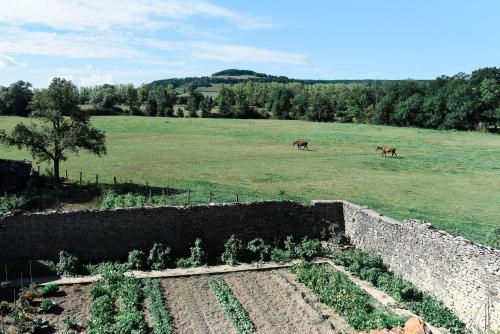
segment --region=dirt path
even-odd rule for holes
[[[282,271],[271,271],[269,272],[251,272],[228,274],[224,275],[224,278],[231,288],[238,299],[245,309],[256,326],[258,333],[272,334],[276,333],[316,333],[320,334],[333,333],[338,333],[328,318],[312,305],[306,302],[304,293],[298,290],[287,281]]]
[[[163,280],[162,283],[166,304],[173,317],[173,323],[176,333],[195,333],[197,334],[212,333],[237,334],[230,320],[225,314],[221,306],[213,294],[205,276],[192,276],[194,277],[172,278]]]

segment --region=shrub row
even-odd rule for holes
[[[451,311],[442,303],[429,294],[421,292],[411,283],[403,279],[388,272],[387,268],[379,257],[370,255],[358,250],[352,250],[350,251],[338,252],[334,254],[333,259],[335,263],[346,267],[352,273],[360,278],[368,281],[385,292],[397,301],[401,303],[401,306],[410,310],[420,316],[426,321],[440,327],[444,327],[454,334],[464,333],[465,329],[465,324],[459,320],[458,316]]]
[[[241,304],[234,295],[232,291],[225,281],[221,277],[220,279],[208,278],[208,281],[216,297],[222,306],[225,312],[231,320],[234,326],[237,330],[239,334],[252,333],[256,330],[255,326]]]
[[[391,328],[403,325],[406,319],[399,316],[391,311],[376,304],[376,302],[344,274],[335,270],[327,268],[322,265],[315,265],[303,262],[292,267],[292,271],[296,274],[299,281],[309,287],[316,295],[319,301],[333,307],[355,330],[362,331],[368,331],[374,329]]]
[[[171,324],[172,316],[168,312],[166,308],[165,304],[163,300],[163,296],[159,280],[153,279],[146,279],[144,285],[144,289],[146,297],[148,301],[147,305],[149,313],[150,313],[154,323],[154,334],[173,334],[174,331]]]

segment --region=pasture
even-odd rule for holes
[[[130,181],[162,187],[168,186],[184,192],[190,189],[193,203],[207,202],[211,191],[215,202],[234,201],[237,193],[242,201],[262,199],[290,199],[306,202],[312,199],[344,199],[373,208],[389,216],[400,219],[413,218],[426,220],[440,228],[484,244],[491,244],[493,230],[500,225],[500,136],[473,132],[442,131],[369,125],[266,120],[152,118],[120,116],[93,117],[92,124],[106,132],[108,155],[100,158],[83,153],[62,163],[61,171],[68,170],[69,178],[76,180],[81,170],[85,180],[93,181],[97,173],[101,183],[111,183],[115,175],[119,182]],[[31,159],[29,152],[0,146],[0,157],[14,159]],[[396,146],[399,158],[384,158],[374,150],[379,146]],[[12,129],[18,122],[31,120],[14,117],[0,117],[0,129]],[[309,141],[309,151],[298,150],[290,144],[299,138]]]

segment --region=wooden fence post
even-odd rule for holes
[[[236,203],[240,202],[239,201],[239,196],[240,195],[236,194]]]
[[[188,189],[187,198],[187,203],[189,206],[190,203],[190,199],[191,191],[192,190]]]
[[[209,195],[209,203],[212,203],[212,193],[210,190]]]
[[[68,172],[69,171],[65,170],[65,177],[67,181],[68,179]]]
[[[98,184],[98,174],[96,174],[96,187]]]
[[[80,181],[79,182],[81,186],[82,184],[82,173],[80,170]]]
[[[117,183],[116,177],[113,177],[114,181],[114,190],[116,193]]]

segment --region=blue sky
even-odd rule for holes
[[[112,83],[130,83],[139,84],[162,78],[207,75],[225,68],[253,69],[260,72],[297,78],[326,79],[399,79],[403,78],[426,79],[463,72],[469,72],[480,67],[500,65],[500,27],[497,23],[500,4],[499,0],[422,0],[418,1],[392,0],[287,0],[14,0],[0,0],[0,86],[20,79],[32,82],[35,87],[45,87],[54,76],[66,77],[81,85]]]

